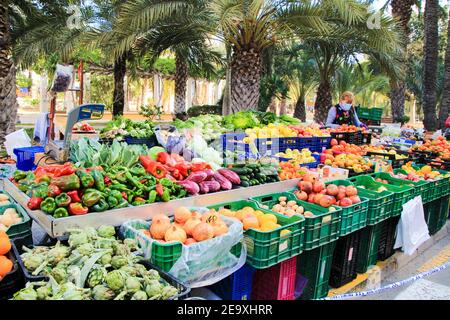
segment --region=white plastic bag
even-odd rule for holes
[[[247,255],[246,248],[243,243],[243,230],[241,222],[237,220],[223,216],[222,219],[227,224],[229,229],[226,234],[212,239],[182,247],[182,252],[180,257],[171,268],[169,273],[187,285],[193,288],[211,285],[221,280],[235,272],[242,267],[245,263]],[[152,254],[152,245],[156,240],[144,235],[139,229],[149,229],[150,223],[143,220],[132,220],[125,223],[121,226],[121,232],[125,238],[135,238],[143,250],[146,259],[150,259]],[[242,244],[241,253],[239,257],[234,256],[230,251],[232,247],[241,242]],[[208,211],[206,208],[194,208],[201,213]]]
[[[15,160],[17,160],[16,156],[13,152],[14,148],[30,147],[31,145],[31,140],[30,138],[24,129],[20,129],[5,136],[5,140],[4,144],[8,155],[14,159]]]
[[[66,66],[58,64],[57,63],[55,74],[53,79],[51,91],[56,92],[64,92],[68,90],[72,82],[73,78],[73,66],[71,65]]]
[[[404,204],[401,218],[397,227],[397,236],[394,248],[398,248],[402,247],[402,251],[411,256],[419,246],[430,238],[430,237],[424,215],[422,200],[421,196],[418,196]]]

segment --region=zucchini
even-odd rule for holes
[[[252,185],[259,185],[260,183],[261,182],[256,179],[252,179],[252,181],[251,179]]]
[[[241,186],[244,187],[249,187],[250,185],[249,181],[242,180],[242,176],[241,178]]]
[[[248,170],[245,168],[231,168],[230,170],[234,172],[239,175],[246,175],[248,174]]]
[[[248,176],[243,175],[241,176],[240,177],[241,181],[247,181],[247,182],[251,180],[247,177]]]

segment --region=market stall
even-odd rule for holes
[[[443,137],[420,142],[346,125],[330,128],[303,124],[293,117],[247,111],[224,117],[206,115],[158,127],[149,121],[138,123],[120,117],[109,122],[100,133],[100,139],[82,138],[71,142],[68,162],[58,165],[33,165],[27,170],[16,170],[9,179],[3,179],[0,209],[0,254],[2,258],[0,297],[19,299],[183,299],[188,297],[190,288],[206,288],[222,299],[268,300],[317,299],[327,296],[330,287],[339,287],[353,280],[358,273],[364,273],[379,260],[385,260],[394,253],[395,229],[404,212],[403,205],[420,195],[428,230],[432,234],[440,230],[447,221],[450,190],[450,173],[446,171],[450,145]],[[50,240],[41,246],[31,242],[31,219],[47,233]],[[30,149],[28,159],[34,159],[35,152]]]

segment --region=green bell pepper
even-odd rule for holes
[[[18,181],[26,178],[27,174],[27,172],[20,170],[16,170],[13,174],[13,176],[14,180],[18,182]]]
[[[154,203],[156,199],[157,193],[155,190],[151,190],[153,191],[150,191],[149,196],[147,202],[150,203]]]
[[[54,198],[49,197],[42,201],[42,202],[40,206],[40,209],[46,213],[52,214],[56,209],[56,203]]]
[[[89,173],[83,170],[80,169],[76,171],[76,175],[79,177],[81,184],[82,187],[85,188],[89,188],[93,186],[94,186],[95,181],[93,176]]]
[[[69,215],[69,214],[66,208],[62,207],[61,207],[59,208],[58,208],[54,211],[53,216],[55,218],[59,218],[68,217]]]
[[[66,193],[62,193],[56,197],[55,200],[57,206],[60,207],[67,207],[71,202],[71,197]]]
[[[146,170],[145,169],[140,163],[136,164],[130,169],[129,170],[130,173],[135,176],[142,176],[146,174]]]
[[[108,196],[107,201],[110,208],[114,208],[115,207],[119,204],[119,200],[116,198],[112,196]]]
[[[161,197],[161,198],[163,202],[167,202],[170,201],[170,193],[168,189],[165,189],[162,196]]]
[[[106,211],[109,207],[108,202],[102,198],[92,207],[93,211],[97,212],[101,212]]]
[[[90,207],[94,205],[99,202],[102,197],[102,195],[98,190],[92,189],[87,189],[84,193],[82,197],[82,202],[84,206]]]
[[[92,169],[91,174],[93,177],[95,182],[95,186],[99,191],[103,191],[105,188],[104,177],[101,171],[97,170],[93,170]]]
[[[80,180],[77,175],[74,173],[72,174],[55,178],[52,180],[52,184],[56,185],[57,186],[63,191],[68,191],[80,189]]]
[[[30,187],[27,193],[28,196],[32,198],[35,197],[41,198],[45,198],[47,197],[48,185],[44,182],[45,183],[41,183],[33,185]]]
[[[45,183],[50,184],[51,182],[51,177],[47,175],[44,175],[40,177],[39,176],[38,181],[41,183]]]

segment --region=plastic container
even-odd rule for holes
[[[312,154],[312,155],[315,159],[315,161],[313,162],[300,164],[301,167],[313,168],[317,168],[317,167],[320,163],[320,155],[316,154]],[[288,158],[282,157],[272,156],[272,158],[281,162],[287,162],[291,160],[292,160],[292,158]]]
[[[32,221],[26,212],[20,205],[16,204],[10,204],[8,205],[0,206],[0,216],[9,208],[14,208],[22,219],[22,222],[12,225],[8,228],[6,232],[10,239],[14,239],[18,237],[22,237],[31,234]]]
[[[297,205],[304,207],[305,211],[310,211],[316,216],[312,218],[308,217],[304,217],[304,250],[311,250],[325,244],[329,243],[338,239],[339,235],[339,230],[341,219],[342,209],[335,207],[336,211],[331,212],[326,208],[300,200],[291,192],[285,192],[283,193],[278,193],[265,195],[251,198],[253,200],[257,202],[259,206],[264,205],[270,209],[275,205],[279,203],[278,198],[281,197],[287,197],[288,201],[296,201]]]
[[[31,147],[15,148],[13,151],[17,158],[16,165],[16,166],[18,170],[27,171],[33,170],[37,167],[34,163],[36,153],[41,153],[45,151],[44,147],[42,146],[35,146]]]
[[[125,136],[124,139],[127,144],[132,145],[134,144],[145,145],[150,148],[154,146],[158,145],[158,143],[155,135],[152,136],[144,138],[136,138],[129,136]]]
[[[331,287],[338,288],[354,280],[357,276],[356,266],[357,264],[357,260],[361,235],[360,231],[356,231],[344,237],[342,237],[338,240],[334,251],[330,275],[329,284]]]
[[[328,137],[316,137],[317,141],[317,148],[316,150],[312,150],[310,151],[317,152],[322,152],[323,149],[327,149],[330,147],[331,143],[331,141],[332,137],[330,136]]]
[[[381,223],[380,239],[379,243],[378,254],[377,259],[383,261],[387,259],[392,256],[395,252],[394,246],[396,237],[397,224],[398,224],[400,217],[396,216],[388,219],[382,222]]]
[[[256,270],[252,267],[246,264],[240,269],[231,275],[217,283],[208,288],[224,300],[250,300],[252,292],[253,277]]]
[[[370,266],[375,265],[377,261],[378,251],[382,224],[379,223],[374,225],[370,225],[364,228],[360,232],[360,246],[358,251],[356,267],[356,271],[359,273],[366,273]]]
[[[13,262],[13,266],[12,270],[3,277],[0,281],[0,300],[6,300],[12,298],[13,294],[22,289],[25,285],[25,283],[16,258],[12,250],[5,256]]]
[[[32,273],[27,270],[21,257],[21,255],[24,251],[22,246],[25,246],[29,248],[33,248],[34,247],[32,243],[30,243],[26,236],[21,238],[17,238],[11,241],[12,243],[12,250],[14,253],[22,273],[25,280],[25,282],[30,282],[47,281],[48,277],[41,275],[36,276],[32,275]],[[45,244],[48,245],[52,245],[56,243],[56,241],[53,241],[49,244]]]
[[[293,257],[276,265],[266,269],[260,270],[256,270],[253,279],[252,300],[294,300],[296,279],[297,257]]]
[[[379,152],[368,151],[366,154],[366,156],[374,156],[378,158],[380,157],[384,159],[392,161],[391,162],[392,168],[400,168],[411,160],[411,158],[404,158],[398,159],[396,158],[396,154],[394,154]]]
[[[367,221],[369,200],[365,198],[360,196],[361,202],[352,205],[347,207],[337,207],[342,209],[340,231],[339,235],[342,237],[358,230],[359,230],[367,225]],[[334,184],[338,186],[342,185],[345,186],[350,186],[353,184],[346,180],[334,180],[336,181],[327,182],[326,185]]]
[[[433,235],[438,232],[441,228],[441,208],[442,202],[440,198],[429,203],[424,205],[424,210],[425,220],[427,224],[428,228],[430,234]]]
[[[378,184],[386,189],[386,190],[394,193],[393,208],[390,216],[399,216],[403,210],[402,206],[414,197],[414,188],[406,185],[400,185],[398,186],[376,182],[371,176],[367,175],[365,176],[359,176],[350,178],[349,181],[353,182],[355,185],[374,184]]]
[[[334,251],[337,242],[335,241],[312,250],[306,251],[297,258],[297,271],[299,274],[307,279],[307,283],[300,298],[302,300],[320,299],[327,296],[329,291],[329,280]]]
[[[361,145],[362,143],[362,134],[361,130],[356,132],[337,132],[331,133],[331,137],[335,139],[339,142],[341,141],[345,141],[345,142],[357,145]]]
[[[304,244],[305,218],[298,216],[287,217],[276,213],[272,211],[260,208],[257,202],[241,200],[232,202],[213,205],[207,208],[219,210],[223,208],[229,209],[233,211],[239,210],[245,207],[250,207],[261,212],[273,214],[277,217],[278,223],[282,227],[266,232],[260,231],[253,229],[246,230],[244,233],[244,240],[247,250],[247,258],[246,263],[257,269],[267,268],[299,254],[303,251]],[[284,235],[280,235],[283,230],[291,231]]]
[[[441,198],[440,216],[439,223],[439,229],[440,229],[446,225],[448,219],[449,211],[449,204],[450,196],[446,196],[446,197]]]

